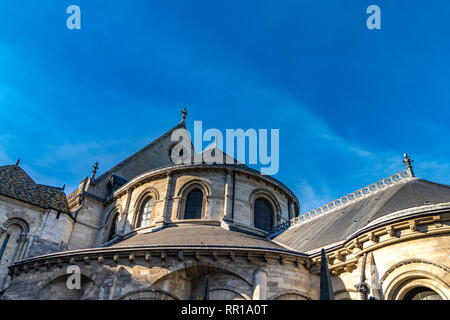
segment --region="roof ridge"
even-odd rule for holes
[[[273,228],[272,233],[274,234],[289,228],[289,227],[306,223],[314,220],[342,208],[366,198],[384,189],[397,185],[402,182],[406,182],[416,178],[412,176],[407,169],[406,169],[392,175],[374,183],[368,185],[328,203],[300,215],[287,221],[277,225]]]
[[[443,184],[431,181],[424,179],[420,179],[419,177],[419,180],[424,181],[424,182],[440,186],[446,188],[450,189],[450,185]]]
[[[40,186],[42,186],[50,188],[58,189],[62,191],[65,190],[61,187],[59,187],[47,185],[43,184],[35,183],[35,185]]]
[[[12,165],[8,165],[0,166],[0,168],[11,168],[9,167],[14,168],[19,170],[24,174],[25,174],[27,178],[29,178],[35,185],[36,183],[32,177],[23,169],[19,166],[14,164]]]

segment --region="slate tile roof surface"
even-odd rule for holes
[[[303,252],[307,252],[316,249],[344,240],[348,237],[376,219],[391,213],[401,210],[420,206],[450,202],[450,186],[435,183],[421,179],[415,178],[406,182],[391,186],[372,195],[322,216],[299,225],[293,226],[275,237],[274,240],[293,249]]]
[[[69,213],[69,210],[66,196],[61,188],[48,186],[35,183],[33,179],[22,169],[16,165],[7,165],[5,166],[0,166],[0,194],[12,198],[28,203],[47,209],[53,209],[57,211]]]
[[[147,151],[151,149],[159,144],[159,142],[172,135],[173,132],[178,129],[185,128],[185,123],[180,123],[150,143],[127,158],[108,170],[96,178],[93,182],[94,184],[98,183],[112,174],[125,166],[142,155]]]
[[[182,246],[186,245],[191,246],[221,246],[244,247],[278,249],[287,249],[265,238],[251,235],[239,232],[231,231],[225,229],[219,226],[199,225],[185,225],[181,226],[172,226],[153,232],[145,234],[137,234],[111,246],[113,247],[144,246],[160,245],[163,246]]]

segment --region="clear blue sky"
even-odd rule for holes
[[[276,177],[292,189],[300,199],[303,212],[403,169],[402,155],[405,151],[411,155],[417,176],[450,185],[450,107],[450,1],[344,1],[307,0],[274,1],[116,1],[72,0],[39,1],[7,0],[0,2],[0,165],[13,163],[20,157],[22,166],[39,183],[60,186],[66,184],[68,193],[91,171],[93,162],[99,160],[101,173],[136,151],[178,123],[182,106],[188,106],[188,130],[195,120],[203,120],[204,128],[280,128],[280,170]],[[74,32],[66,28],[66,7],[74,3],[81,7],[82,29]],[[372,4],[380,5],[382,18],[381,30],[370,31],[366,27],[366,8]]]

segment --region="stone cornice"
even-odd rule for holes
[[[9,267],[9,271],[11,275],[18,275],[23,272],[49,270],[54,267],[62,267],[65,265],[81,263],[87,265],[96,263],[101,264],[111,263],[122,264],[156,261],[163,262],[169,260],[176,260],[181,262],[186,260],[205,261],[217,261],[223,259],[230,261],[235,261],[239,260],[256,263],[277,263],[281,264],[290,263],[297,267],[303,266],[307,270],[311,264],[308,257],[299,253],[276,249],[252,247],[210,246],[186,246],[162,246],[120,247],[69,251],[41,256],[32,258],[18,262]]]
[[[450,213],[446,212],[440,215],[428,215],[400,221],[369,230],[332,247],[327,249],[327,256],[330,272],[335,275],[345,272],[351,272],[357,265],[359,259],[363,254],[397,243],[420,238],[450,233]],[[320,252],[309,253],[313,263],[316,268],[320,265]]]
[[[405,223],[401,222],[411,219],[420,219],[422,221],[427,220],[427,217],[441,215],[441,214],[445,215],[450,213],[450,202],[436,205],[426,206],[398,211],[375,220],[371,223],[363,228],[355,232],[344,240],[325,246],[326,251],[332,251],[347,246],[347,245],[363,235],[374,231],[377,235],[381,232],[375,231],[392,227],[392,231]],[[308,255],[312,257],[320,255],[321,248],[307,251]],[[384,218],[389,216],[389,218]]]

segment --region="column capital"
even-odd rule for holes
[[[0,235],[2,235],[5,231],[6,233],[7,229],[5,227],[1,226],[0,227]]]

